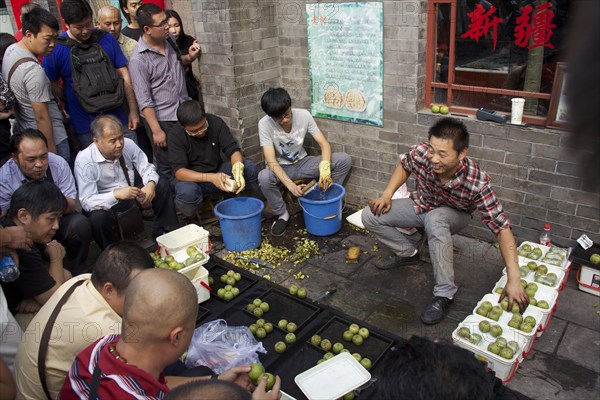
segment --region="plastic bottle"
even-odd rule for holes
[[[11,256],[3,256],[0,260],[0,280],[3,282],[11,282],[17,279],[20,275],[19,269],[14,260]]]
[[[545,246],[551,246],[550,230],[551,228],[550,224],[545,224],[544,226],[544,230],[540,235],[539,240],[540,244],[544,245]]]

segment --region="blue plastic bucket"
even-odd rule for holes
[[[255,198],[247,197],[237,197],[225,200],[217,204],[214,210],[219,219],[224,244],[227,250],[237,252],[257,248],[261,242],[261,214],[264,208],[263,202]]]
[[[342,221],[342,217],[343,199],[345,195],[345,191],[344,187],[335,182],[325,193],[317,187],[304,196],[298,199],[303,210],[305,225],[308,232],[316,236],[328,236],[336,233],[341,229]]]

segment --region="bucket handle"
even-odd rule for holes
[[[325,220],[330,220],[335,218],[339,215],[337,214],[326,217],[319,217],[314,215],[310,213],[305,209],[299,199],[298,202],[298,203],[304,212],[310,216],[316,219]],[[344,200],[342,208],[342,213],[346,206],[346,202]]]

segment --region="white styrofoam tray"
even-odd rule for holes
[[[518,342],[519,337],[525,338],[524,353],[526,356],[530,352],[535,340],[537,331],[540,325],[540,321],[542,320],[542,313],[539,311],[532,308],[528,307],[523,314],[523,317],[532,316],[537,321],[536,326],[534,326],[532,332],[528,333],[515,329],[514,330],[518,336],[510,339]],[[508,323],[512,317],[512,312],[508,311],[504,311],[498,321],[495,321],[486,317],[480,316],[486,319],[492,323],[501,325],[503,329],[509,329]],[[479,316],[476,312],[477,308],[485,301],[488,301],[494,305],[498,304],[499,296],[491,293],[485,295],[478,303],[473,310],[473,315]]]
[[[352,391],[370,380],[371,374],[349,353],[343,352],[303,372],[295,377],[295,382],[309,400],[334,400],[339,398]]]
[[[495,342],[497,338],[492,337],[490,333],[484,333],[479,330],[479,323],[483,320],[488,320],[478,315],[468,315],[458,326],[453,332],[452,336],[454,343],[478,355],[480,360],[485,359],[487,367],[495,371],[498,378],[506,382],[511,378],[518,365],[523,359],[523,349],[525,345],[525,338],[514,329],[510,327],[501,325],[503,332],[501,336],[508,341],[516,341],[519,346],[519,351],[515,352],[511,359],[505,359],[487,350],[488,345]],[[458,336],[458,330],[464,326],[470,330],[471,334],[476,333],[482,336],[482,340],[479,344],[475,345],[465,338]]]
[[[546,330],[549,324],[549,320],[555,309],[559,291],[548,286],[538,283],[536,283],[538,287],[535,297],[536,301],[543,300],[548,302],[550,308],[546,309],[531,305],[527,306],[542,312],[542,318],[540,322],[540,333]],[[499,296],[495,291],[497,288],[506,286],[507,276],[504,274],[494,286],[493,292],[492,294]],[[535,283],[535,282],[524,279],[529,283]],[[542,335],[539,333],[538,337]]]

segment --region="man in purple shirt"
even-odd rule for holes
[[[425,324],[436,324],[444,318],[458,288],[454,282],[452,234],[456,233],[468,225],[475,210],[479,210],[483,221],[497,237],[507,270],[508,280],[500,299],[508,296],[510,308],[514,302],[518,303],[522,313],[528,304],[528,297],[521,286],[515,239],[510,228],[510,223],[490,186],[489,177],[473,160],[466,156],[469,144],[469,135],[464,123],[452,118],[442,118],[429,131],[429,141],[412,147],[407,153],[403,154],[388,184],[381,197],[369,201],[369,206],[363,210],[362,221],[365,227],[393,252],[391,259],[384,259],[376,266],[381,269],[389,269],[398,266],[419,263],[419,252],[396,227],[423,227],[427,235],[435,279],[434,298],[420,317]],[[410,198],[391,200],[394,193],[405,182],[412,173],[415,177],[416,190],[412,192]]]
[[[171,171],[167,148],[167,136],[173,132],[177,125],[177,110],[180,103],[190,99],[187,92],[185,80],[185,72],[173,38],[170,45],[169,40],[169,33],[168,20],[163,10],[155,4],[150,3],[141,5],[137,12],[137,20],[142,31],[140,39],[132,54],[129,65],[135,94],[138,100],[139,109],[145,118],[146,130],[151,136],[156,164],[159,173],[170,179]],[[189,60],[195,60],[199,54],[200,46],[191,46],[189,52]]]

